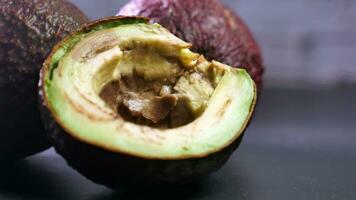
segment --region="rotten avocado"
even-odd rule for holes
[[[37,86],[39,77],[38,75],[43,62],[48,55],[53,45],[80,25],[87,22],[87,18],[80,10],[70,3],[64,0],[38,0],[34,1],[28,0],[19,1],[7,0],[1,0],[0,3],[0,109],[0,161],[17,159],[42,151],[50,146],[46,139],[37,104]]]
[[[133,17],[112,17],[95,22],[72,34],[56,46],[46,61],[41,71],[40,92],[42,116],[49,137],[58,153],[62,155],[72,167],[88,178],[98,183],[114,188],[121,188],[135,186],[154,186],[169,183],[185,183],[202,179],[222,166],[239,144],[253,111],[256,99],[255,83],[244,69],[233,68],[216,61],[207,61],[204,56],[190,51],[191,45],[175,36],[158,24],[149,24],[146,19]]]

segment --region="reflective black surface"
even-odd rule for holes
[[[90,182],[68,167],[64,160],[58,156],[51,150],[18,162],[10,164],[1,163],[0,176],[0,199],[223,199],[270,200],[284,199],[292,200],[296,199],[329,200],[352,200],[356,199],[356,105],[356,91],[352,88],[318,91],[286,90],[268,90],[264,91],[254,120],[251,124],[240,147],[233,155],[228,164],[202,184],[171,189],[165,188],[147,191],[132,190],[128,191],[114,191]]]

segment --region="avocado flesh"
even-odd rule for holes
[[[178,159],[203,157],[223,149],[228,146],[238,138],[244,129],[249,119],[254,104],[255,96],[254,83],[245,70],[232,68],[217,62],[208,62],[203,57],[189,51],[190,45],[179,39],[157,24],[136,23],[106,28],[75,36],[54,53],[48,69],[44,69],[44,92],[48,107],[56,121],[72,136],[83,142],[111,151],[145,158],[173,160]],[[110,104],[102,94],[106,87],[113,82],[136,76],[140,77],[136,80],[154,81],[158,80],[170,83],[177,97],[173,107],[178,107],[180,101],[186,102],[182,106],[189,109],[194,116],[193,121],[162,129],[156,127],[144,126],[124,119],[116,108],[116,104]],[[201,82],[194,83],[195,77],[189,82],[190,74],[197,74],[203,77]],[[138,51],[132,59],[125,59],[126,51]]]

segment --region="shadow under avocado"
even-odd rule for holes
[[[249,181],[248,167],[244,163],[244,158],[239,156],[236,160],[232,158],[223,169],[213,175],[202,182],[190,185],[170,187],[162,187],[155,189],[144,190],[139,189],[139,185],[134,189],[118,191],[112,190],[100,185],[95,184],[82,176],[68,166],[63,159],[58,157],[44,156],[35,156],[25,160],[16,162],[9,164],[2,164],[0,168],[0,199],[74,199],[78,200],[83,199],[101,200],[124,199],[147,199],[145,200],[154,199],[228,199],[252,199],[251,185]]]
[[[0,191],[2,195],[13,195],[17,197],[26,198],[36,198],[36,199],[40,198],[47,199],[54,196],[58,196],[58,192],[55,187],[53,183],[55,181],[52,174],[46,170],[46,168],[42,166],[37,163],[31,162],[27,160],[22,160],[15,162],[4,164],[0,167]]]
[[[245,167],[243,164],[237,164],[230,162],[221,170],[205,180],[199,183],[189,185],[172,187],[162,187],[154,189],[148,189],[142,190],[138,189],[134,189],[118,191],[107,192],[96,195],[89,199],[96,200],[139,200],[144,199],[148,200],[153,199],[169,199],[173,200],[186,199],[242,199],[253,199],[251,190]]]
[[[86,179],[68,166],[63,159],[54,155],[47,156],[37,155],[22,161],[18,161],[7,165],[2,164],[0,168],[0,199],[45,199],[43,200],[52,199],[87,199],[92,197],[92,196],[105,191],[110,193],[111,191],[103,186],[97,185]]]

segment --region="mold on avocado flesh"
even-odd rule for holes
[[[150,185],[170,183],[184,183],[203,178],[220,168],[227,160],[240,141],[252,114],[256,98],[256,92],[254,82],[245,70],[233,68],[215,61],[209,62],[203,56],[190,51],[191,45],[178,38],[158,24],[148,24],[144,19],[132,17],[114,17],[90,24],[59,43],[47,59],[41,71],[40,96],[42,103],[41,111],[48,136],[55,148],[67,161],[74,168],[91,180],[115,188],[128,187],[143,183]]]

